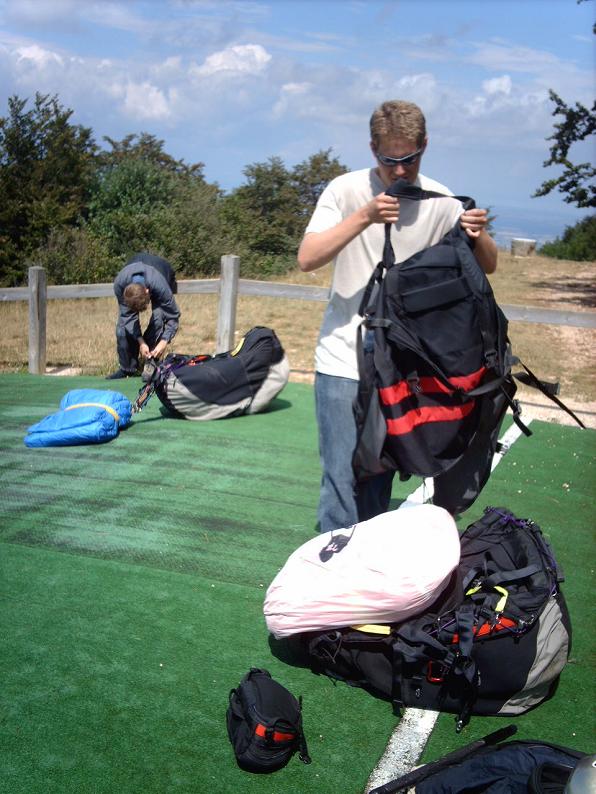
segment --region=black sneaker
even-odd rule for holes
[[[132,377],[136,374],[134,372],[130,372],[120,369],[111,374],[106,377],[106,379],[120,379]]]

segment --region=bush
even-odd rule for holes
[[[48,284],[95,283],[111,282],[123,263],[109,254],[105,241],[91,234],[87,227],[82,228],[57,228],[52,230],[46,244],[35,251],[31,258],[31,263],[46,268]]]
[[[284,254],[257,254],[247,251],[244,255],[240,254],[240,276],[244,278],[260,280],[267,280],[279,276],[283,276],[292,270],[296,269],[296,253]]]
[[[558,238],[551,242],[544,244],[539,250],[540,254],[550,257],[575,261],[596,261],[596,214],[585,218],[571,227],[566,227],[562,239]]]
[[[219,208],[221,197],[218,187],[195,179],[185,180],[180,178],[173,198],[169,205],[154,214],[153,245],[158,245],[163,255],[172,265],[180,278],[202,278],[216,276],[220,273],[220,259],[230,248],[230,241],[225,228],[221,221]]]

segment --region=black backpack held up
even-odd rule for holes
[[[238,687],[230,692],[229,705],[227,711],[227,730],[238,764],[244,770],[254,772],[272,772],[286,765],[297,750],[300,758],[306,764],[311,763],[302,726],[301,699],[297,699],[284,687],[273,679],[267,670],[252,668],[243,678]]]
[[[390,237],[391,225],[386,223],[384,254],[369,282],[360,306],[366,336],[358,335],[359,390],[354,409],[359,437],[352,464],[358,482],[385,471],[399,471],[404,478],[411,474],[436,478],[434,503],[458,514],[471,505],[488,479],[500,429],[507,408],[512,407],[514,419],[528,436],[531,432],[522,424],[511,367],[517,360],[512,357],[507,335],[508,322],[495,300],[490,283],[473,255],[473,242],[458,224],[435,245],[396,265]],[[441,193],[426,191],[399,179],[386,192],[391,195],[414,200],[445,197]],[[536,387],[568,411],[554,395],[558,385],[542,383],[522,364],[526,372],[514,377]],[[458,197],[467,209],[474,207],[473,199]]]
[[[403,705],[456,713],[456,730],[461,730],[471,714],[518,716],[552,696],[571,648],[571,627],[564,597],[558,586],[563,578],[553,554],[539,527],[529,520],[519,519],[503,508],[486,508],[482,518],[469,526],[461,536],[461,561],[450,585],[429,611],[400,624],[346,628],[304,636],[313,669],[362,687],[391,700],[398,711]]]

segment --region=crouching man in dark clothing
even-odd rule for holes
[[[136,375],[139,369],[139,358],[158,360],[178,330],[180,312],[173,295],[177,292],[175,274],[171,266],[165,259],[145,252],[134,254],[114,280],[114,290],[119,306],[119,316],[116,327],[117,349],[120,368],[107,377],[112,380]],[[151,316],[144,333],[141,329],[139,314],[148,308],[151,303]]]

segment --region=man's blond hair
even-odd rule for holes
[[[402,138],[415,143],[418,148],[422,147],[426,138],[426,124],[424,115],[416,104],[400,100],[385,101],[374,111],[370,120],[370,127],[371,141],[376,149],[379,145],[382,138]]]
[[[150,296],[145,286],[139,283],[131,283],[125,287],[123,294],[124,303],[133,311],[138,313],[143,311],[148,307],[150,300]]]

